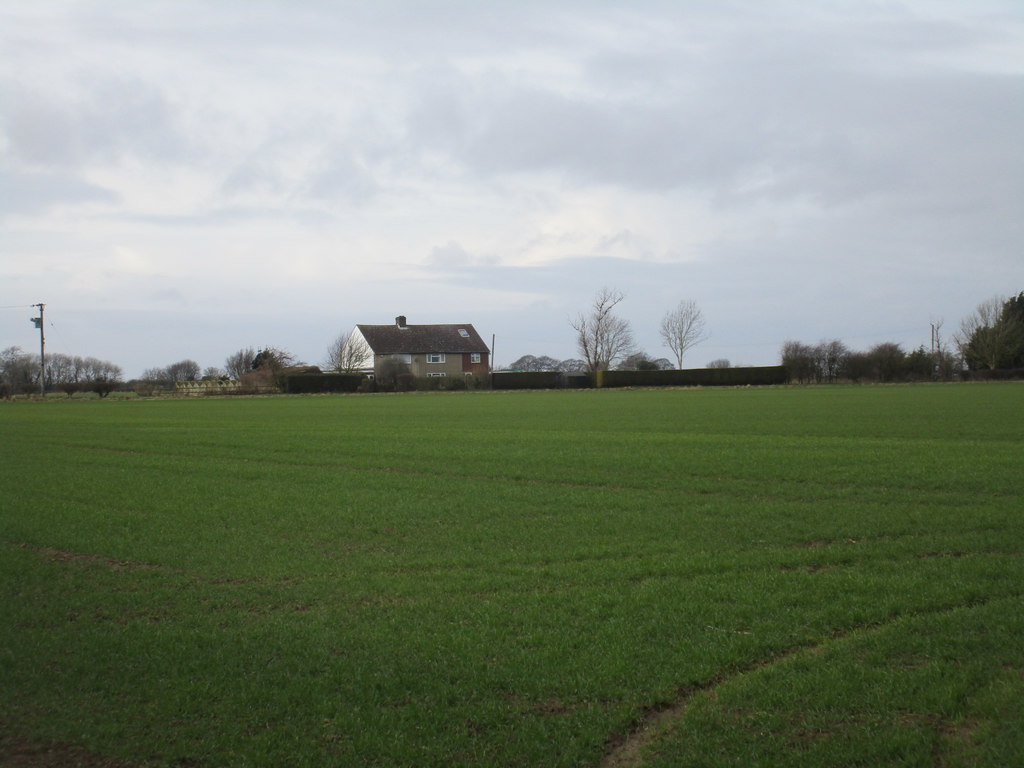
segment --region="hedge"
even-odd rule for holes
[[[289,394],[331,393],[342,392],[355,392],[366,377],[362,374],[300,373],[282,375],[281,384],[282,391]]]
[[[966,381],[982,381],[1005,380],[1020,380],[1024,379],[1024,369],[997,369],[995,370],[983,369],[981,370],[975,370],[963,371],[961,375],[962,379]]]
[[[786,384],[789,380],[784,366],[767,366],[765,367],[746,367],[670,370],[604,371],[602,385],[606,387],[651,386],[733,386]]]
[[[518,371],[516,372],[505,372],[493,374],[489,384],[496,389],[559,389],[568,385],[566,381],[581,378],[558,373],[558,371]],[[587,386],[590,381],[590,377],[582,377],[588,384],[575,383],[571,386]]]
[[[788,376],[783,366],[637,371],[600,371],[597,385],[604,387],[658,386],[754,386],[784,384],[788,383]],[[493,389],[531,389],[584,388],[594,386],[594,379],[587,373],[562,373],[550,371],[537,372],[505,372],[493,373]]]

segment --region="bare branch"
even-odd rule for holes
[[[708,338],[705,328],[705,320],[701,311],[694,301],[690,300],[680,301],[676,308],[667,312],[662,320],[660,328],[662,339],[676,357],[678,368],[682,369],[684,355],[689,349]]]
[[[631,327],[628,321],[614,315],[612,311],[616,305],[624,299],[624,293],[604,287],[597,293],[590,314],[580,313],[576,318],[569,321],[571,327],[577,332],[577,345],[589,371],[607,370],[617,361],[627,356],[632,352],[634,345]]]
[[[327,357],[324,364],[325,369],[348,373],[353,372],[372,365],[373,356],[370,348],[361,334],[354,331],[350,334],[339,336],[327,350]]]

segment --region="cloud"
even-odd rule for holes
[[[730,344],[756,362],[773,362],[782,339],[849,335],[851,346],[892,333],[911,344],[915,328],[937,314],[957,318],[990,294],[1019,291],[1024,169],[1018,126],[1024,123],[1024,20],[1017,3],[906,0],[896,3],[689,2],[425,3],[139,2],[84,1],[72,4],[13,2],[0,5],[0,49],[5,69],[0,127],[7,290],[53,303],[55,312],[117,305],[143,311],[167,304],[180,327],[205,328],[204,347],[234,349],[261,338],[234,338],[244,330],[286,347],[280,328],[297,334],[307,359],[354,322],[387,322],[398,313],[442,322],[452,313],[498,335],[511,359],[526,354],[573,355],[565,320],[605,284],[627,291],[627,310],[650,353],[659,312],[692,297],[709,316],[717,357],[733,357]],[[132,350],[135,328],[106,324]],[[248,324],[224,322],[209,309],[246,315]],[[23,328],[0,324],[20,344]],[[169,362],[147,358],[141,368]]]
[[[95,163],[115,163],[129,155],[169,163],[187,152],[188,142],[179,126],[178,114],[158,87],[140,80],[108,75],[76,75],[67,87],[75,96],[69,98],[62,92],[41,92],[8,82],[4,91],[8,102],[3,114],[3,126],[8,152],[13,159],[32,167],[51,168],[79,167]]]
[[[175,288],[168,288],[154,291],[148,295],[148,299],[157,305],[162,306],[169,304],[173,304],[183,307],[187,306],[187,300],[184,294],[179,290]]]
[[[619,51],[591,59],[586,78],[592,88],[565,89],[557,80],[548,87],[492,71],[474,77],[454,68],[435,69],[410,116],[408,133],[421,141],[423,151],[440,152],[469,173],[483,178],[550,173],[579,185],[612,185],[648,193],[683,189],[708,195],[720,205],[741,206],[765,201],[808,200],[823,206],[848,205],[879,194],[895,197],[935,194],[948,179],[965,177],[978,193],[1000,180],[980,175],[1011,139],[1008,134],[1021,121],[1020,77],[977,73],[952,75],[944,68],[921,64],[903,71],[891,63],[907,61],[899,46],[909,44],[920,57],[969,43],[977,36],[953,24],[862,23],[851,31],[837,20],[821,25],[774,22],[770,35],[740,23],[711,49],[687,50],[685,32],[680,52],[657,47],[649,53]],[[650,77],[658,88],[637,93],[626,87]],[[946,188],[950,199],[960,199],[960,192]]]
[[[39,214],[63,205],[100,204],[112,205],[120,202],[120,197],[112,191],[70,174],[37,172],[0,172],[0,218],[14,214],[21,215]]]
[[[429,259],[429,263],[444,267],[460,267],[468,265],[473,262],[473,257],[458,243],[454,241],[450,241],[444,246],[435,246],[431,251]]]
[[[331,146],[318,158],[310,172],[308,181],[300,193],[317,200],[333,200],[338,199],[356,205],[367,202],[375,193],[378,188],[371,171],[363,161],[346,148],[341,146]]]

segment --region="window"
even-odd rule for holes
[[[395,354],[390,357],[406,364],[412,364],[412,354]]]
[[[426,356],[427,363],[445,363],[445,353],[431,353]]]
[[[481,363],[481,353],[471,353],[470,362],[473,363]]]
[[[460,328],[458,331],[460,335],[464,338],[470,338],[470,336],[469,332],[465,329]]]
[[[432,373],[427,373],[428,378],[429,377],[445,377],[446,375],[445,373],[435,372]]]

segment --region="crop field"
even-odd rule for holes
[[[0,765],[141,767],[508,766],[1012,766],[1024,750],[1024,384],[997,383],[917,386],[418,394],[177,400],[0,402]]]

